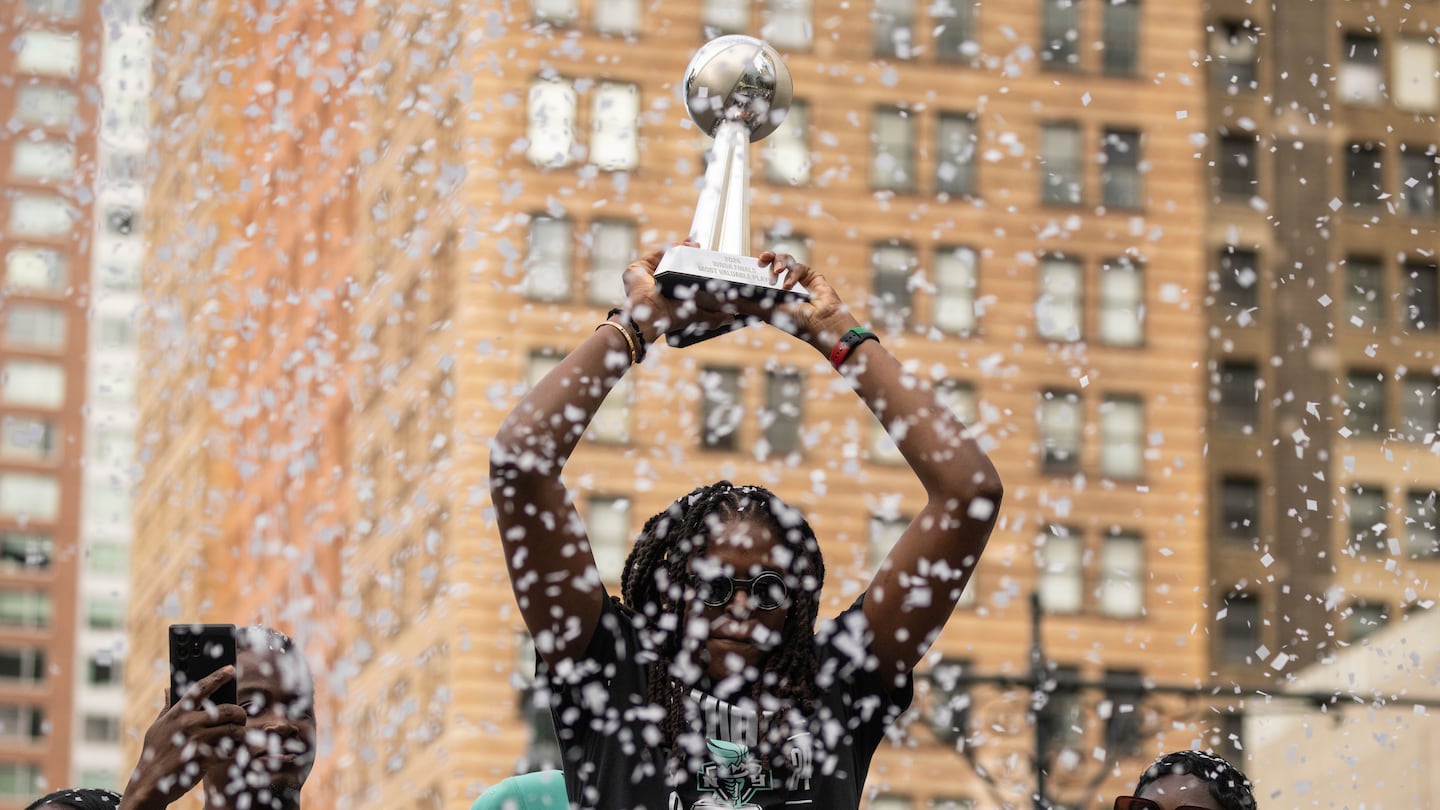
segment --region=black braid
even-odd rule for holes
[[[684,773],[678,767],[682,761],[697,768],[705,755],[705,740],[691,731],[684,710],[684,697],[695,684],[686,682],[676,660],[695,662],[701,645],[685,632],[685,584],[691,576],[688,562],[706,552],[712,516],[729,518],[754,505],[745,515],[763,515],[782,544],[794,554],[786,576],[791,601],[779,646],[766,660],[750,694],[759,709],[772,712],[777,719],[761,732],[760,755],[773,760],[781,756],[781,748],[796,721],[794,712],[810,716],[817,693],[816,680],[818,666],[813,641],[825,568],[817,539],[803,515],[761,486],[734,487],[729,481],[722,481],[695,489],[646,522],[625,564],[617,606],[635,621],[638,631],[655,657],[647,662],[647,702],[664,710],[662,751],[668,751],[667,773]]]
[[[1135,789],[1135,795],[1139,795],[1148,786],[1159,779],[1172,774],[1188,774],[1196,777],[1206,784],[1212,797],[1225,810],[1256,810],[1257,805],[1251,781],[1236,767],[1224,759],[1211,753],[1197,750],[1183,750],[1165,754],[1153,763],[1141,774]]]

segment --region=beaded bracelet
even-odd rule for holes
[[[864,342],[872,340],[879,342],[878,336],[872,331],[863,327],[854,327],[847,331],[832,350],[829,356],[830,364],[838,370],[854,349]]]
[[[620,308],[613,308],[607,314],[607,320],[618,314],[622,315],[628,331],[633,336],[635,344],[634,362],[638,364],[645,359],[647,351],[646,341],[638,325],[629,314]]]

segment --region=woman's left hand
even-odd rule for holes
[[[843,334],[858,323],[826,278],[790,254],[765,251],[758,257],[760,265],[769,267],[772,280],[779,280],[781,289],[790,290],[799,285],[809,293],[810,299],[784,303],[748,301],[737,307],[744,314],[761,318],[776,327],[805,341],[827,355]]]

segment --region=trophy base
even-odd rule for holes
[[[656,282],[665,298],[679,301],[699,299],[700,305],[708,309],[718,308],[728,301],[771,302],[775,304],[809,300],[810,294],[799,285],[790,289],[784,289],[772,281],[769,268],[759,266],[758,259],[686,246],[677,246],[667,249],[655,273]],[[730,324],[709,330],[699,324],[666,333],[667,344],[676,347],[688,346],[744,327],[758,320],[753,317],[738,316]]]

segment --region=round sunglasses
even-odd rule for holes
[[[1117,796],[1114,801],[1113,810],[1162,810],[1161,806],[1153,800],[1132,796]],[[1195,805],[1180,805],[1173,810],[1209,810]]]
[[[772,610],[781,606],[788,597],[788,589],[782,576],[775,572],[765,571],[753,578],[745,579],[724,576],[701,581],[699,596],[703,603],[712,607],[722,607],[728,604],[733,598],[737,589],[744,588],[749,596],[749,604],[761,610]]]

